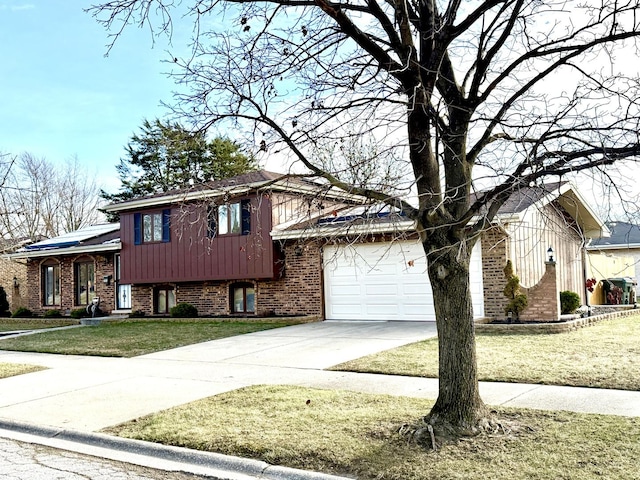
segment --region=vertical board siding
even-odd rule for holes
[[[175,206],[171,211],[170,242],[134,245],[134,217],[136,213],[151,213],[157,210],[121,214],[122,272],[121,282],[126,283],[150,283],[269,278],[274,277],[274,261],[272,241],[270,237],[271,225],[271,208],[268,198],[251,197],[251,232],[246,235],[228,235],[218,236],[212,239],[207,237],[205,205]]]
[[[551,203],[539,210],[532,209],[520,223],[509,225],[510,237],[508,257],[512,259],[516,273],[519,277],[521,285],[525,287],[533,287],[538,283],[544,274],[548,247],[554,248],[559,290],[570,290],[584,296],[581,250],[582,246],[582,237],[578,227],[558,205]]]

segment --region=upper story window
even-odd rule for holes
[[[41,276],[42,282],[42,291],[43,305],[48,306],[61,305],[60,294],[60,266],[58,262],[48,261],[42,266]]]
[[[219,235],[227,235],[231,234],[242,235],[247,235],[250,233],[251,213],[251,206],[249,198],[241,201],[226,204],[215,207],[209,209],[208,214],[209,221],[208,230],[208,236],[213,237]]]
[[[146,213],[134,213],[134,244],[165,242],[170,242],[170,209],[165,209],[160,212]]]

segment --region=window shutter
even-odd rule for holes
[[[217,233],[217,224],[218,208],[214,206],[208,206],[207,211],[207,236],[210,238],[215,238]]]
[[[165,209],[162,213],[162,242],[166,243],[170,241],[170,209]]]
[[[242,235],[248,235],[251,230],[251,203],[249,199],[241,200],[241,203]]]
[[[134,213],[134,244],[139,246],[142,242],[141,213]]]

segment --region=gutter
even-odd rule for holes
[[[618,244],[596,245],[592,245],[585,247],[589,251],[609,250],[630,249],[640,249],[640,243],[635,243],[631,244]]]
[[[10,254],[4,255],[3,258],[7,258],[11,260],[36,258],[43,257],[47,257],[55,255],[63,255],[83,253],[105,252],[110,251],[117,251],[121,250],[121,242],[115,242],[115,243],[96,245],[90,245],[77,247],[61,248],[51,248],[47,249],[17,252]]]

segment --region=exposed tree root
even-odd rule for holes
[[[461,426],[454,425],[438,417],[425,416],[422,420],[412,424],[404,424],[398,430],[399,435],[409,443],[416,444],[428,449],[435,451],[445,445],[455,443],[465,438],[481,436],[502,436],[514,438],[525,432],[531,432],[530,428],[522,424],[515,418],[498,418],[493,412],[488,416],[478,419],[473,425]]]

